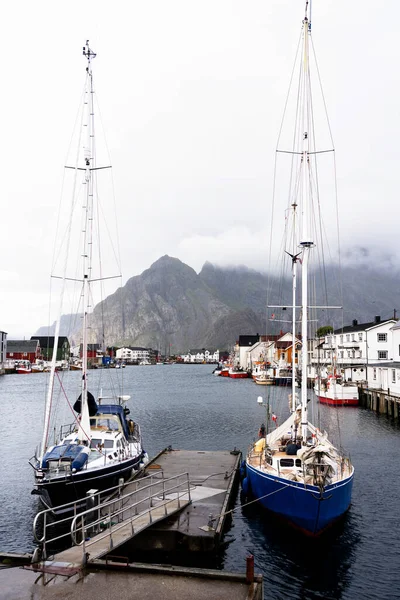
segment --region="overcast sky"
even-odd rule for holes
[[[93,64],[95,87],[112,162],[119,217],[124,280],[143,271],[164,254],[177,257],[199,271],[206,259],[220,265],[241,264],[265,270],[275,146],[304,11],[304,0],[173,0],[70,2],[16,0],[2,6],[0,119],[1,123],[1,205],[0,326],[11,338],[32,335],[39,326],[47,324],[48,293],[54,232],[64,164],[86,71],[81,49],[87,38],[98,55]],[[399,130],[399,42],[400,3],[396,0],[312,0],[312,29],[336,150],[343,247],[370,246],[399,257],[398,228]]]

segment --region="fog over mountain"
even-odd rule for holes
[[[267,305],[291,305],[291,280],[266,275],[245,267],[218,267],[206,261],[199,274],[178,259],[166,255],[160,258],[140,275],[130,278],[125,285],[96,306],[91,317],[91,342],[101,342],[104,336],[106,345],[135,345],[149,347],[168,353],[184,352],[191,348],[213,348],[226,349],[232,346],[240,334],[273,333],[292,328],[289,322],[291,310],[267,309]],[[387,269],[387,263],[380,268],[368,266],[344,266],[341,271],[341,279],[334,267],[327,267],[323,276],[327,285],[327,293],[317,293],[316,303],[326,305],[341,305],[340,287],[342,291],[344,311],[325,310],[320,315],[318,325],[332,324],[337,327],[351,323],[353,319],[363,322],[371,321],[377,314],[383,319],[392,317],[395,309],[399,307],[400,289],[399,270]],[[71,330],[71,315],[65,315],[61,322],[61,335]],[[46,335],[46,328],[40,328],[37,335]],[[75,322],[78,329],[80,319]]]

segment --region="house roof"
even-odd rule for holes
[[[136,347],[128,346],[128,348],[132,351],[147,351],[150,349],[143,347]]]
[[[353,324],[348,326],[334,330],[333,334],[339,334],[353,332],[363,331],[389,323],[397,323],[397,320],[391,319],[383,321],[374,321],[366,323],[358,323],[355,321],[353,321]]]
[[[260,337],[260,341],[263,342],[273,342],[278,340],[281,336],[279,335],[261,335]]]
[[[7,340],[7,352],[27,352],[32,353],[36,352],[37,348],[38,348],[39,344],[38,340]]]
[[[239,342],[238,340],[239,347],[250,346],[252,346],[259,341],[260,337],[259,334],[255,334],[257,335],[240,335],[239,338]]]
[[[42,349],[47,348],[53,348],[54,346],[54,336],[31,336],[31,341],[36,340],[40,343],[39,344]],[[59,336],[58,341],[58,348],[62,348],[64,344],[65,344],[69,345],[69,341],[67,337],[65,336]]]

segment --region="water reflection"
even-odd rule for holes
[[[351,568],[360,538],[357,526],[349,511],[343,519],[321,537],[316,539],[305,536],[257,504],[242,505],[242,539],[245,543],[246,551],[255,555],[255,568],[264,575],[266,597],[269,597],[268,590],[274,590],[273,597],[278,598],[342,598],[342,593],[351,580]],[[245,503],[246,499],[242,496],[241,501]]]

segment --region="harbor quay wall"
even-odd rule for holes
[[[359,385],[359,405],[363,407],[374,411],[379,414],[384,414],[396,420],[399,420],[400,408],[400,396],[396,395],[390,393],[390,389],[386,390],[378,389],[371,389],[364,385]]]

